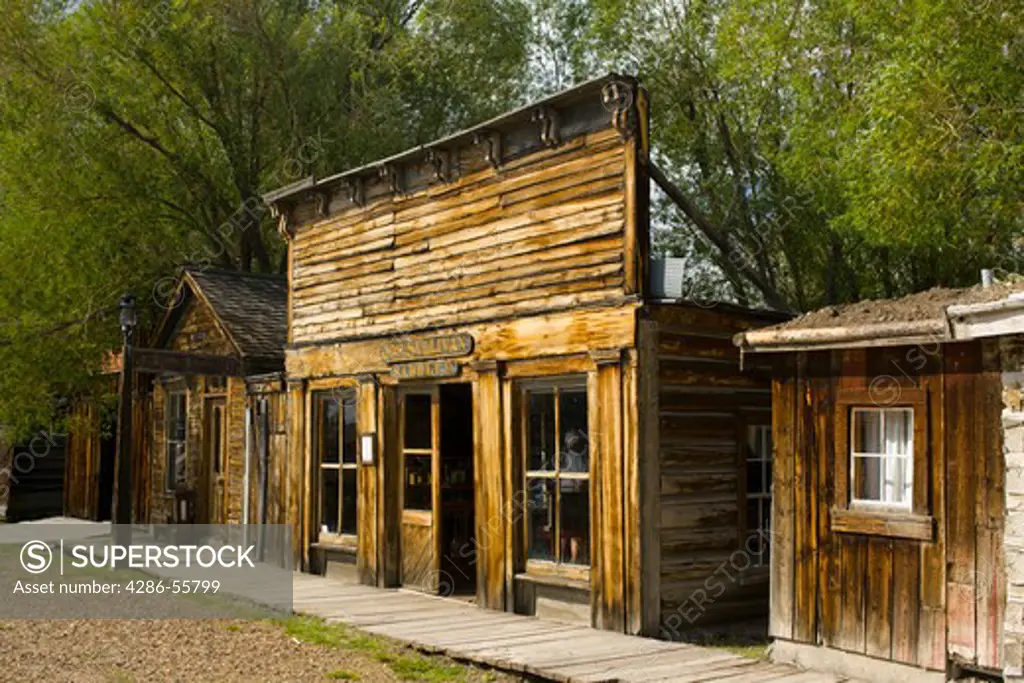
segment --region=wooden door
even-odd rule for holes
[[[426,389],[403,389],[401,393],[400,438],[402,457],[402,520],[401,525],[402,585],[435,594],[439,591],[441,526],[440,499],[440,395],[437,387]]]
[[[225,515],[226,502],[225,495],[224,467],[227,449],[226,403],[224,398],[206,399],[203,438],[207,486],[199,494],[207,497],[208,524],[226,524]]]

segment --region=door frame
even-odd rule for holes
[[[208,524],[225,524],[227,506],[225,469],[227,454],[227,402],[225,396],[204,397],[203,412],[203,462],[205,487],[199,494],[205,496],[207,500],[206,511]],[[213,436],[213,424],[215,412],[220,414],[219,433]],[[215,458],[214,443],[219,447],[219,458]]]

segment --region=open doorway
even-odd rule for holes
[[[442,515],[441,562],[442,576],[451,581],[451,594],[473,596],[476,592],[476,558],[473,435],[473,410],[471,384],[446,384],[440,388],[441,408],[441,503]]]
[[[401,538],[402,582],[404,586],[442,595],[475,595],[476,583],[475,509],[474,498],[472,389],[468,383],[406,387],[402,391],[401,433],[404,477]]]

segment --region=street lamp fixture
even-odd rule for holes
[[[126,293],[122,298],[119,305],[120,311],[120,324],[122,332],[129,337],[137,324],[137,314],[135,306],[135,297],[130,293]]]

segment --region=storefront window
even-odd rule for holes
[[[526,434],[526,491],[528,503],[527,540],[527,559],[578,565],[590,565],[589,485],[590,469],[586,384],[576,382],[527,388],[524,394],[527,417]]]
[[[339,392],[322,392],[314,395],[317,429],[316,452],[319,477],[320,511],[320,533],[328,535],[357,534],[358,512],[356,436],[355,397],[354,389]]]

